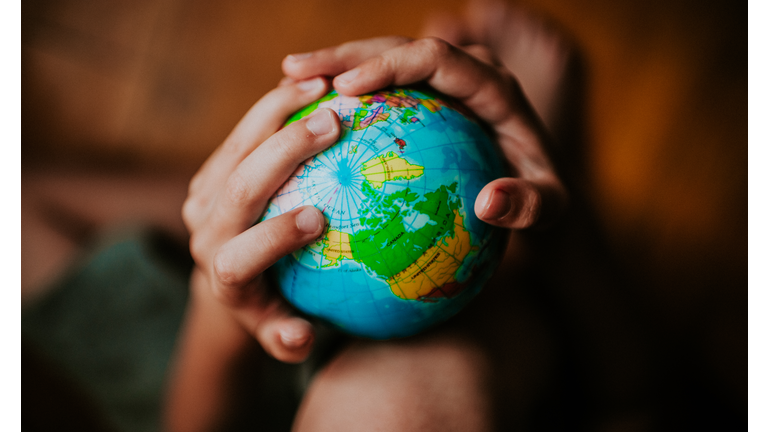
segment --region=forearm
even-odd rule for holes
[[[204,285],[204,279],[200,273],[194,272],[191,283],[191,296],[170,376],[164,416],[165,429],[174,432],[183,432],[215,430],[231,413],[236,404],[237,376],[236,371],[245,359],[253,355],[255,342],[237,323],[219,303],[208,297],[213,295]]]

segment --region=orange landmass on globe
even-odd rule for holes
[[[378,93],[371,95],[360,96],[360,100],[363,104],[368,105],[375,103],[383,103],[392,108],[415,108],[420,103],[430,111],[434,113],[440,109],[444,103],[437,98],[421,99],[406,94],[402,89],[399,89],[394,91],[386,93]]]
[[[367,95],[359,96],[359,100],[364,106],[369,107],[374,104],[381,104],[371,111],[366,109],[362,109],[356,112],[353,117],[347,117],[342,119],[342,124],[356,131],[364,129],[371,126],[376,123],[389,120],[390,114],[390,108],[415,108],[420,104],[433,113],[439,111],[446,103],[436,98],[430,98],[420,99],[407,94],[402,89],[390,92],[384,92]]]
[[[346,233],[334,230],[329,230],[325,236],[323,236],[322,243],[324,247],[322,254],[330,262],[322,267],[327,267],[336,266],[341,259],[353,259],[351,243],[350,242],[349,235]]]
[[[458,293],[464,286],[456,282],[455,275],[465,258],[472,249],[469,232],[463,227],[463,219],[457,210],[454,210],[455,218],[454,236],[445,238],[429,249],[413,263],[405,269],[387,280],[393,293],[402,299],[428,301],[440,297],[450,297]]]
[[[383,103],[392,108],[404,107],[413,108],[417,106],[419,101],[411,96],[407,95],[401,90],[396,90],[396,91],[385,93],[377,93],[369,95],[360,96],[360,101],[365,105],[370,105],[374,103]]]

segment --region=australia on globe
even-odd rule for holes
[[[495,269],[503,252],[504,233],[476,218],[474,204],[479,191],[489,182],[503,175],[499,154],[485,131],[459,103],[429,91],[410,88],[394,88],[363,96],[347,97],[334,91],[293,115],[288,123],[307,117],[317,109],[327,107],[337,112],[341,121],[341,134],[337,143],[301,164],[270,200],[262,221],[305,205],[311,205],[321,210],[328,222],[320,238],[280,260],[271,268],[271,276],[286,299],[301,311],[350,334],[375,339],[386,339],[413,335],[454,315],[476,296]]]

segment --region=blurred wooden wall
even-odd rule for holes
[[[199,165],[253,103],[275,86],[282,76],[280,65],[285,55],[338,44],[348,40],[391,34],[416,35],[427,11],[453,6],[458,11],[460,2],[429,1],[361,2],[300,0],[266,1],[225,0],[213,2],[191,0],[64,0],[32,0],[23,5],[23,76],[24,158],[64,147],[69,151],[113,153],[150,163]]]
[[[526,0],[527,4],[546,12],[575,36],[585,56],[587,125],[586,152],[591,197],[612,251],[637,282],[641,300],[652,306],[659,332],[670,337],[673,345],[694,345],[698,351],[691,358],[701,363],[680,366],[691,371],[703,366],[704,370],[694,373],[727,389],[730,400],[745,404],[747,397],[747,158],[748,106],[746,5],[723,1],[597,0],[570,2],[562,0]],[[669,363],[676,361],[670,352]]]
[[[524,0],[526,4],[558,21],[578,42],[586,68],[586,155],[590,198],[615,256],[639,278],[646,300],[656,306],[659,325],[675,337],[696,339],[713,380],[729,389],[729,398],[746,401],[747,191],[747,41],[746,6],[723,1],[597,0]],[[193,170],[221,142],[243,113],[281,78],[280,63],[284,56],[352,40],[386,34],[417,35],[423,20],[432,11],[460,12],[464,2],[457,0],[358,2],[335,0],[221,1],[177,0],[30,0],[22,4],[23,165],[53,159],[118,160],[165,169]]]

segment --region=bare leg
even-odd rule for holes
[[[308,392],[298,414],[294,429],[298,431],[335,431],[358,430],[403,431],[492,431],[487,360],[478,347],[464,338],[434,335],[382,343],[359,342],[346,349],[318,376]]]

